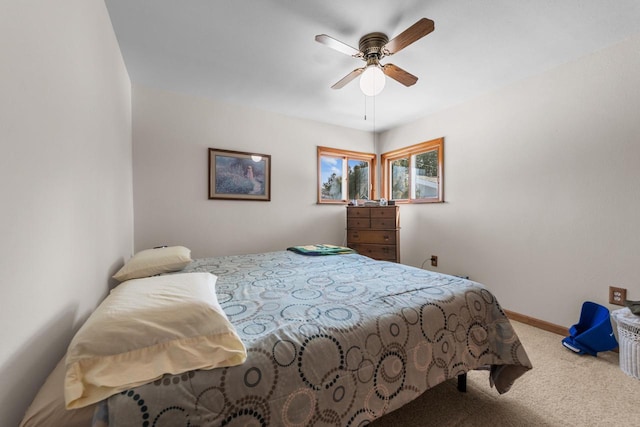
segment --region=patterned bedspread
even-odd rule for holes
[[[518,338],[493,295],[482,284],[394,263],[377,261],[355,254],[326,257],[309,257],[284,251],[269,253],[195,260],[185,271],[208,271],[218,276],[216,291],[220,303],[247,347],[248,357],[244,365],[207,371],[199,370],[177,375],[167,375],[160,380],[111,397],[108,401],[109,426],[157,426],[161,427],[239,425],[305,426],[312,425],[358,426],[400,407],[435,385],[474,368],[492,366],[490,379],[500,393],[507,391],[515,379],[532,367]]]

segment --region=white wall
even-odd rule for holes
[[[283,250],[292,245],[319,243],[342,244],[345,236],[346,214],[344,206],[317,205],[317,170],[316,149],[318,145],[373,153],[373,134],[280,115],[133,85],[135,233],[135,249],[140,250],[163,244],[181,244],[190,248],[194,257]],[[271,201],[242,201],[208,200],[208,147],[269,154],[272,160]]]
[[[64,353],[72,335],[109,289],[109,276],[132,251],[133,235],[131,112],[131,87],[104,2],[100,0],[69,0],[62,2],[32,0],[5,2],[0,6],[0,140],[3,149],[0,158],[0,193],[2,197],[0,212],[0,343],[0,426],[16,426],[47,375]]]
[[[402,262],[418,266],[432,254],[440,256],[437,271],[470,276],[494,290],[504,308],[564,326],[577,322],[582,301],[591,300],[608,306],[608,285],[628,287],[630,299],[640,299],[640,284],[637,266],[640,258],[640,79],[640,36],[454,108],[384,133],[380,139],[381,152],[443,136],[445,140],[445,204],[401,206]]]

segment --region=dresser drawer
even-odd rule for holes
[[[356,244],[354,245],[350,245],[350,247],[360,254],[374,259],[380,260],[397,261],[396,256],[396,245],[369,244]]]
[[[366,228],[371,228],[371,223],[370,219],[368,217],[364,218],[348,218],[347,221],[347,228],[350,229],[354,229],[359,228],[357,229]]]
[[[364,243],[387,244],[396,245],[396,231],[394,230],[387,231],[383,230],[348,230],[347,235],[347,243]]]
[[[347,217],[350,218],[369,218],[370,216],[370,208],[364,207],[349,207],[347,210]]]
[[[375,229],[387,229],[391,230],[396,229],[396,220],[394,216],[390,218],[370,218],[370,228]]]
[[[391,219],[395,222],[396,217],[397,209],[396,207],[379,207],[375,208],[370,208],[370,214],[371,218],[387,218]]]

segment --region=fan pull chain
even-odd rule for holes
[[[376,96],[373,96],[372,112],[373,118],[373,139],[374,151],[378,152],[377,151],[376,142],[376,125],[375,121],[376,117]]]
[[[376,98],[377,97],[373,96],[373,109],[372,107],[373,113],[372,111],[373,117],[373,141],[375,145],[376,137]]]
[[[364,119],[366,122],[367,118],[367,96],[365,95],[363,96],[364,102]]]

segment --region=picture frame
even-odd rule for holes
[[[238,200],[253,201],[271,201],[271,184],[271,155],[212,148],[208,148],[208,199]]]

